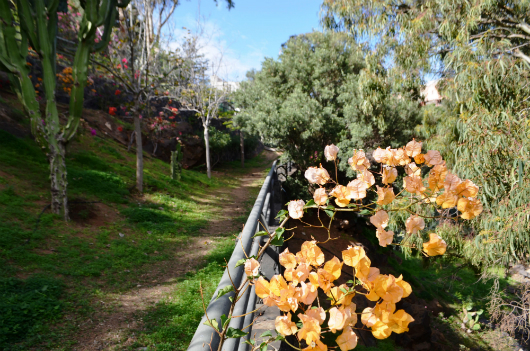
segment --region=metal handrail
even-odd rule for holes
[[[277,161],[274,161],[256,200],[242,232],[236,241],[236,245],[220,282],[211,299],[206,311],[209,319],[219,321],[222,315],[228,315],[231,305],[230,297],[234,296],[233,292],[224,295],[218,299],[215,299],[220,289],[231,284],[232,280],[238,285],[246,279],[243,266],[235,267],[236,263],[241,259],[245,258],[245,252],[249,256],[258,252],[261,237],[252,238],[260,227],[258,219],[265,218],[265,226],[269,225],[271,211],[269,207],[272,203],[274,184],[277,180],[276,167]],[[189,346],[187,351],[194,351],[217,350],[220,341],[217,333],[209,326],[203,323],[207,320],[204,314]],[[253,311],[256,301],[254,289],[247,289],[243,296],[239,299],[234,308],[233,315],[241,315]],[[252,319],[252,315],[248,315],[243,318],[235,318],[230,321],[230,327],[240,329],[248,325]],[[241,343],[241,339],[226,339],[223,349],[227,351],[237,351]],[[227,272],[230,267],[230,276]]]

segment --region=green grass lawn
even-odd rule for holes
[[[209,220],[219,216],[214,208],[219,203],[202,201],[218,188],[238,186],[233,175],[209,179],[203,173],[184,169],[181,181],[172,181],[169,176],[169,165],[157,159],[145,157],[145,195],[141,198],[134,194],[135,166],[134,155],[112,141],[82,134],[69,146],[67,158],[68,178],[68,192],[74,221],[66,223],[48,210],[42,212],[50,200],[49,192],[48,163],[41,149],[31,139],[20,139],[0,130],[0,269],[0,350],[53,349],[68,349],[72,347],[70,335],[76,332],[76,324],[96,311],[93,302],[94,298],[129,291],[138,284],[140,276],[158,262],[170,259],[178,251],[185,250],[191,238],[198,236]],[[145,315],[147,329],[139,340],[146,344],[157,345],[157,349],[178,349],[190,339],[203,312],[196,292],[201,281],[208,301],[223,271],[221,265],[233,249],[232,233],[226,233],[225,238],[219,238],[203,264],[179,279],[173,301],[160,303]],[[246,165],[263,165],[263,160],[258,159]],[[66,323],[62,319],[67,315],[74,319]],[[237,162],[227,168],[238,167]],[[246,169],[235,173],[242,174]]]

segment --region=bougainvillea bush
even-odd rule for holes
[[[472,219],[482,212],[482,204],[476,197],[480,189],[470,180],[463,180],[448,170],[439,152],[433,149],[422,153],[422,143],[414,139],[401,149],[377,148],[372,155],[379,169],[374,172],[364,150],[354,150],[348,163],[358,176],[345,185],[339,184],[322,165],[307,168],[304,178],[315,187],[310,201],[296,200],[289,202],[287,210],[280,211],[281,226],[273,233],[264,232],[269,238],[256,257],[245,258],[244,267],[248,280],[241,285],[223,291],[235,291],[233,302],[249,285],[255,285],[255,292],[267,306],[277,306],[282,313],[274,322],[277,335],[259,345],[249,340],[254,350],[259,350],[268,343],[280,339],[291,344],[285,337],[292,335],[296,340],[293,348],[305,351],[324,351],[334,347],[343,351],[355,349],[358,339],[356,329],[370,330],[375,338],[384,339],[395,333],[405,333],[414,319],[403,310],[396,310],[396,303],[410,295],[412,291],[411,286],[400,276],[384,274],[376,267],[371,267],[371,261],[361,246],[345,246],[340,258],[334,257],[327,262],[319,245],[333,239],[331,233],[331,224],[337,212],[348,211],[367,216],[376,229],[376,235],[381,246],[397,245],[420,251],[426,257],[444,255],[448,245],[438,234],[425,232],[425,218],[458,221]],[[287,249],[279,255],[280,264],[285,268],[283,275],[276,275],[268,282],[260,273],[259,257],[269,245],[281,246],[290,236],[285,226],[289,218],[299,221],[303,225],[320,228],[329,234],[324,242],[305,241],[296,255]],[[395,240],[394,232],[387,229],[391,213],[405,213],[408,217],[405,222],[405,236],[400,240]],[[223,328],[217,327],[217,323],[208,319],[207,324],[214,326],[221,337],[220,351],[226,338],[247,335],[243,330],[234,330],[225,323]],[[327,160],[332,161],[337,169],[339,148],[329,144],[323,152]],[[360,294],[374,304],[360,311],[351,299]],[[402,182],[401,190],[396,192],[394,187],[398,173],[398,167],[403,167],[407,175]],[[345,284],[335,285],[343,270],[351,270],[354,278]],[[308,211],[314,212],[320,225],[305,223],[304,217]],[[329,308],[319,300],[319,289],[329,298]],[[375,176],[381,177],[382,186],[375,186]],[[367,194],[374,192],[376,199],[369,201]]]

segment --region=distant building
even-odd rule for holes
[[[211,86],[220,90],[227,90],[228,92],[232,92],[238,90],[240,86],[240,82],[236,82],[226,81],[222,79],[215,75],[214,75],[210,77],[210,82]]]
[[[421,92],[421,94],[424,98],[425,104],[436,104],[436,107],[440,105],[443,98],[439,93],[437,88],[436,87],[436,86],[439,81],[439,80],[428,82],[425,87]]]

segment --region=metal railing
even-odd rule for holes
[[[216,319],[219,323],[221,315],[228,315],[231,305],[230,297],[234,296],[233,292],[224,295],[218,299],[215,299],[220,289],[231,284],[231,279],[239,287],[247,278],[244,273],[244,266],[234,267],[240,259],[245,258],[245,253],[249,256],[256,255],[264,237],[252,238],[256,232],[263,229],[258,220],[269,230],[269,226],[274,224],[274,214],[278,212],[281,206],[278,176],[277,171],[277,162],[275,160],[264,182],[242,232],[238,238],[233,252],[219,284],[211,299],[206,311],[210,320]],[[232,315],[236,316],[248,313],[245,317],[231,319],[229,327],[241,329],[251,324],[255,313],[251,313],[255,308],[257,297],[253,286],[247,289],[235,305]],[[205,325],[206,316],[203,316],[199,325],[188,348],[188,351],[217,351],[219,343],[219,337],[212,327]],[[226,340],[223,346],[224,351],[246,351],[249,344],[242,344],[251,335],[251,327],[244,330],[249,334],[244,338],[231,338]],[[227,272],[230,268],[230,276]]]

